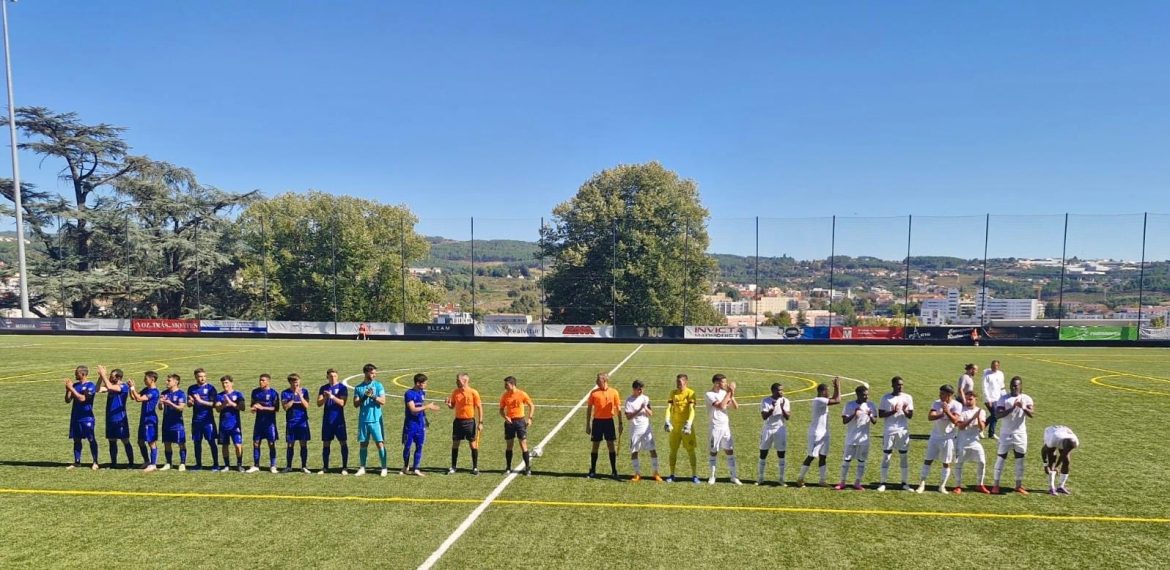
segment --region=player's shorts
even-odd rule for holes
[[[612,417],[606,419],[593,419],[591,427],[591,441],[595,442],[599,442],[603,439],[608,442],[616,441],[616,434],[615,423]]]
[[[71,439],[93,439],[95,431],[95,422],[94,418],[85,418],[70,422],[69,433],[68,437]]]
[[[335,421],[329,422],[322,421],[322,441],[326,442],[330,442],[335,439],[341,442],[347,442],[347,434],[346,423],[343,418]]]
[[[819,436],[813,432],[808,435],[807,446],[807,456],[811,457],[818,456],[827,456],[830,444],[830,437],[827,432]]]
[[[910,436],[909,431],[894,431],[883,434],[883,451],[897,451],[901,453],[908,451],[910,440]]]
[[[977,441],[965,445],[957,450],[957,454],[956,463],[964,463],[969,462],[982,463],[986,463],[986,457],[984,447]]]
[[[656,450],[652,426],[648,424],[640,428],[636,427],[631,428],[629,452],[652,451]]]
[[[1028,439],[1026,432],[1022,431],[1014,434],[1007,434],[1001,433],[997,451],[997,455],[1005,455],[1012,451],[1018,454],[1025,454],[1027,450]]]
[[[138,430],[138,439],[143,442],[152,443],[158,441],[158,426],[154,423],[140,423]]]
[[[186,433],[185,428],[181,423],[174,426],[164,426],[162,433],[162,439],[163,443],[182,444],[186,444]]]
[[[787,431],[786,426],[770,426],[765,423],[760,436],[759,448],[761,451],[772,449],[782,452],[786,452],[787,438]]]
[[[733,440],[729,427],[720,427],[718,428],[712,428],[709,435],[709,450],[714,453],[723,450],[733,450]]]
[[[213,442],[217,441],[217,431],[215,423],[211,421],[206,422],[192,423],[192,440],[196,443],[206,440],[209,442]]]
[[[928,441],[925,459],[927,461],[933,461],[938,460],[946,464],[950,464],[954,462],[954,438],[941,438],[931,437]]]
[[[384,442],[383,429],[381,422],[359,422],[358,431],[358,442],[367,442],[371,440],[380,443]]]
[[[452,441],[475,441],[477,434],[477,427],[474,418],[469,419],[454,419],[452,426]]]
[[[265,440],[271,443],[278,441],[279,436],[276,424],[272,421],[258,421],[254,426],[252,438],[253,442]]]
[[[679,423],[674,423],[674,429],[670,432],[669,439],[669,443],[672,450],[677,450],[680,445],[689,450],[695,449],[697,445],[697,438],[693,430],[690,434],[683,433],[683,424]]]
[[[521,440],[526,440],[528,427],[524,418],[519,418],[517,419],[508,419],[504,425],[504,434],[506,440],[512,440],[518,438]]]
[[[107,439],[129,439],[129,429],[128,420],[124,419],[123,420],[111,422],[107,421],[105,425],[105,435]]]
[[[287,443],[299,442],[306,442],[311,440],[311,433],[309,425],[293,426],[286,426],[286,435],[285,439]]]
[[[242,445],[242,430],[240,426],[237,426],[233,428],[220,429],[218,435],[218,443],[223,444],[229,444]]]
[[[410,427],[404,427],[402,431],[402,443],[404,447],[408,447],[412,444],[420,448],[425,444],[426,429],[421,426],[412,426]]]
[[[1059,449],[1065,440],[1072,440],[1074,448],[1080,445],[1078,439],[1075,435],[1069,428],[1062,426],[1050,426],[1045,429],[1044,436],[1044,446],[1050,448]]]
[[[866,461],[868,457],[870,448],[870,441],[868,438],[860,442],[846,445],[844,451],[844,461],[849,461],[856,459],[860,462]]]

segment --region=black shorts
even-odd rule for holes
[[[477,428],[476,423],[474,419],[454,419],[452,427],[452,433],[453,441],[475,441]]]
[[[608,442],[613,442],[616,438],[615,424],[613,418],[607,419],[593,419],[591,429],[591,441],[596,442],[600,442],[603,438]]]
[[[516,438],[523,440],[527,440],[527,424],[524,418],[518,419],[510,419],[505,422],[504,427],[505,440],[512,440]]]

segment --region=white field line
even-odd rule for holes
[[[468,516],[419,567],[419,570],[430,570],[449,549],[470,527],[517,476],[516,471],[508,474],[505,478]],[[582,398],[538,444],[534,450],[541,450],[567,423],[580,407],[584,405],[589,395],[589,391]],[[610,375],[614,374],[640,350],[645,345],[639,345],[610,371]]]

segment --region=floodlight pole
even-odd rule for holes
[[[4,51],[8,102],[13,188],[17,242],[19,281],[19,298],[22,318],[30,318],[29,298],[28,294],[27,265],[25,247],[22,201],[17,140],[17,132],[10,51],[9,46],[8,15],[7,0],[0,0],[2,8]]]

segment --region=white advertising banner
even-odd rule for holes
[[[684,329],[684,338],[689,339],[734,339],[738,340],[747,339],[755,339],[755,327],[739,326],[686,326]]]
[[[1140,332],[1140,340],[1170,340],[1170,328],[1159,328],[1141,327]]]
[[[291,321],[267,321],[268,329],[268,333],[279,334],[299,334],[322,335],[333,335],[335,323],[331,322]]]
[[[538,324],[494,324],[476,323],[475,328],[475,335],[487,337],[542,337],[542,326]]]
[[[545,326],[545,336],[553,338],[613,338],[614,334],[614,327],[610,325],[556,325],[550,324]]]
[[[341,336],[357,336],[360,324],[365,324],[368,328],[368,335],[373,336],[402,336],[404,333],[404,325],[400,323],[374,322],[337,322],[337,334]]]
[[[129,332],[131,329],[131,319],[108,319],[86,318],[66,318],[66,330],[75,331]]]

